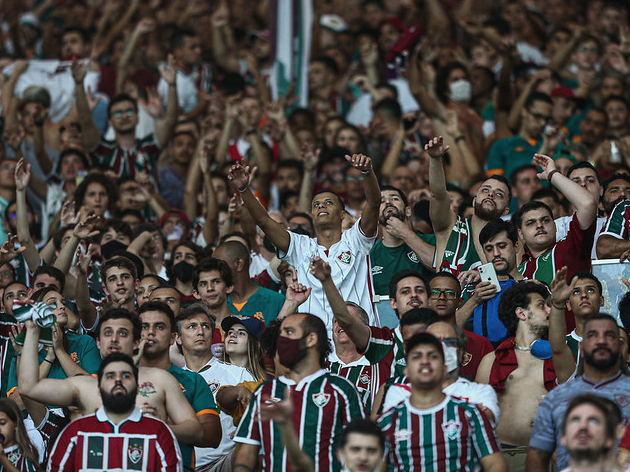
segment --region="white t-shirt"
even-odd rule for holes
[[[458,379],[452,384],[443,389],[443,393],[455,397],[465,400],[469,403],[482,405],[493,413],[495,419],[493,423],[494,425],[498,424],[500,417],[500,410],[497,396],[495,391],[490,385],[473,382],[459,376]],[[389,388],[385,397],[383,400],[382,411],[386,411],[410,397],[411,393],[411,388],[409,384],[396,384]]]
[[[224,363],[212,357],[209,362],[198,372],[204,379],[210,388],[214,397],[221,386],[233,386],[245,381],[254,381],[256,380],[248,370],[242,367]],[[235,444],[232,437],[236,430],[232,417],[221,411],[220,416],[222,431],[222,436],[220,444],[217,448],[205,448],[195,447],[195,466],[198,468],[211,463],[223,456],[231,452],[234,448]],[[184,370],[191,370],[184,366]]]
[[[369,237],[362,233],[359,219],[351,228],[343,232],[340,241],[332,245],[329,250],[318,244],[316,239],[289,231],[290,241],[286,254],[279,250],[279,258],[285,260],[296,269],[298,281],[308,287],[312,287],[311,296],[298,308],[299,312],[311,313],[321,318],[327,326],[328,331],[332,333],[332,323],[333,313],[323,289],[320,281],[309,272],[310,260],[318,256],[330,264],[332,280],[345,301],[355,302],[367,311],[370,326],[378,326],[373,305],[373,286],[370,267],[369,254],[376,240],[376,235]]]

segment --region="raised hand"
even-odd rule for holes
[[[319,257],[311,258],[310,269],[310,273],[322,282],[328,279],[331,275],[331,270],[330,265]]]
[[[5,130],[4,136],[7,144],[10,148],[16,152],[18,152],[25,135],[24,129],[20,126],[14,126],[9,129]]]
[[[223,28],[229,24],[229,9],[225,1],[220,1],[213,14],[212,13],[211,22],[213,28]]]
[[[19,241],[17,236],[12,236],[10,231],[7,236],[7,239],[4,243],[0,248],[0,264],[8,263],[15,259],[18,255],[26,250],[26,245],[16,249],[14,244]]]
[[[286,296],[285,296],[287,301],[295,302],[301,305],[307,300],[310,295],[312,288],[299,283],[292,283],[287,286]]]
[[[537,174],[537,175],[540,180],[547,180],[549,175],[552,171],[556,169],[555,164],[552,158],[543,154],[536,153],[534,156],[534,162],[542,168],[542,172]]]
[[[250,180],[250,167],[248,166],[244,167],[239,164],[234,164],[231,168],[228,174],[228,179],[232,185],[234,185],[238,191],[242,193],[248,188]]]
[[[156,27],[156,23],[154,19],[150,18],[142,18],[137,24],[135,29],[138,34],[143,34],[148,33],[154,31]]]
[[[82,85],[84,81],[85,77],[87,73],[87,68],[84,60],[79,61],[74,60],[71,65],[71,73],[76,85]]]
[[[63,227],[75,224],[78,222],[79,215],[76,209],[76,205],[74,201],[68,201],[64,203],[61,212],[61,227]]]
[[[99,234],[99,230],[95,228],[95,227],[99,220],[101,218],[93,213],[91,213],[80,219],[80,220],[76,225],[73,231],[74,234],[77,238],[82,239],[90,238]]]
[[[166,66],[160,66],[159,71],[162,78],[166,81],[169,86],[174,86],[176,82],[177,68],[173,54],[168,54]]]
[[[14,175],[16,186],[16,191],[25,191],[27,188],[31,178],[31,165],[26,163],[24,158],[21,158],[16,165]]]
[[[76,266],[83,274],[87,274],[87,271],[93,256],[97,253],[97,249],[95,245],[89,244],[86,252],[84,253],[81,245],[77,246],[76,261]]]
[[[437,159],[442,157],[450,148],[450,146],[444,146],[443,141],[443,136],[438,136],[440,137],[435,137],[428,142],[424,147],[424,149],[429,155],[433,159]]]
[[[305,145],[301,148],[301,157],[304,167],[307,172],[313,172],[316,168],[319,161],[319,157],[321,152],[321,148],[314,149],[314,151]]]
[[[345,157],[346,161],[350,163],[352,166],[365,173],[372,171],[372,159],[364,154],[353,154],[352,156],[346,155]]]
[[[564,309],[565,302],[568,300],[579,278],[574,277],[571,284],[567,284],[566,278],[568,270],[566,266],[563,266],[556,274],[551,283],[551,304],[558,309]]]
[[[162,114],[163,108],[162,100],[159,95],[155,86],[147,87],[145,91],[146,91],[147,97],[146,101],[142,101],[142,104],[145,109],[152,117],[156,118],[160,118]]]

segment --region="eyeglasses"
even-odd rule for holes
[[[441,342],[446,345],[449,346],[453,346],[457,347],[458,345],[458,339],[456,338],[443,338],[445,339],[441,339]]]
[[[133,116],[137,113],[135,109],[126,109],[128,110],[123,110],[112,112],[111,116],[115,118],[119,118],[123,116],[127,116],[128,117]]]
[[[431,289],[430,292],[430,297],[433,298],[439,298],[443,294],[445,298],[449,300],[454,300],[457,296],[457,291],[450,289],[441,290],[436,288],[437,289]]]
[[[578,51],[583,52],[599,53],[598,52],[598,48],[594,47],[580,46],[579,48],[578,46]]]
[[[359,182],[364,180],[364,178],[362,175],[358,175],[356,176],[346,176],[346,182],[352,182],[359,181]]]
[[[535,119],[538,121],[543,121],[541,122],[547,123],[551,120],[551,116],[545,115],[539,113],[535,113],[529,110],[527,110],[530,115]]]

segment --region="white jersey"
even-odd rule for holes
[[[496,427],[500,418],[500,410],[497,396],[495,391],[490,385],[473,382],[459,376],[458,379],[452,384],[443,389],[443,393],[455,397],[462,399],[469,403],[481,405],[491,411],[495,418],[493,423]],[[395,406],[410,397],[411,393],[411,388],[409,384],[396,384],[389,388],[383,401],[382,410],[384,412]]]
[[[210,388],[214,397],[221,386],[233,386],[245,381],[254,381],[256,380],[248,370],[242,367],[224,363],[212,357],[209,362],[198,372],[204,379]],[[220,444],[217,448],[205,448],[195,447],[195,467],[198,468],[211,463],[223,456],[232,452],[235,446],[232,437],[236,430],[232,417],[221,411],[220,416],[222,431],[222,436]],[[184,366],[184,370],[192,370]]]
[[[556,242],[566,238],[569,230],[569,226],[572,218],[572,216],[566,216],[555,219],[554,221],[556,225]],[[591,259],[595,260],[598,259],[596,252],[596,246],[598,238],[605,223],[608,218],[602,217],[597,217],[597,225],[594,239],[591,254]]]
[[[321,318],[327,326],[328,331],[332,333],[332,322],[333,314],[320,281],[311,274],[309,270],[310,260],[318,256],[330,264],[332,280],[345,301],[351,301],[356,303],[368,313],[370,326],[379,326],[375,317],[373,305],[373,287],[370,267],[369,254],[376,239],[376,235],[369,237],[363,234],[359,224],[360,218],[351,228],[343,232],[340,241],[332,245],[329,250],[319,244],[315,238],[289,232],[290,242],[286,254],[279,250],[279,257],[287,262],[296,269],[298,281],[308,287],[312,287],[312,291],[307,301],[298,308],[299,312],[311,313]]]

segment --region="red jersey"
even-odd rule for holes
[[[469,331],[465,330],[466,337],[468,338],[465,348],[464,358],[460,370],[460,375],[474,380],[475,379],[478,367],[481,361],[485,355],[494,350],[492,345],[488,339],[482,336]]]

